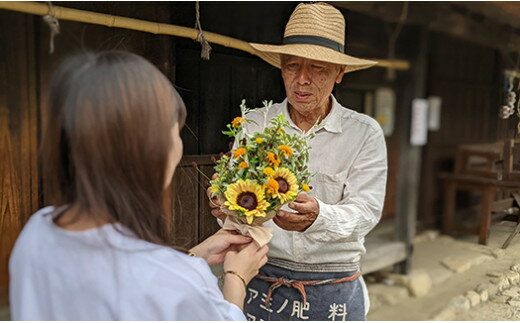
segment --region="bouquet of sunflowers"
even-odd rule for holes
[[[270,230],[262,227],[262,223],[272,219],[283,205],[295,200],[299,192],[310,190],[309,183],[311,175],[307,168],[309,153],[309,147],[304,136],[296,134],[292,136],[284,131],[285,127],[289,125],[284,115],[280,114],[271,120],[269,124],[264,124],[264,131],[251,134],[246,132],[245,125],[254,121],[247,119],[248,110],[245,106],[245,101],[241,101],[242,116],[235,118],[223,133],[234,139],[235,143],[234,148],[218,160],[215,167],[217,175],[214,179],[210,181],[212,197],[217,197],[220,202],[222,211],[228,215],[224,228],[238,230],[243,234],[251,236],[260,245],[266,244],[272,237]],[[264,121],[271,103],[264,101],[265,112]]]

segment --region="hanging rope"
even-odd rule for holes
[[[60,33],[60,28],[58,19],[55,17],[54,13],[54,9],[51,1],[48,1],[49,9],[49,11],[47,15],[43,16],[43,19],[45,23],[49,26],[50,30],[49,54],[53,54],[54,52],[54,37],[58,34]]]
[[[403,7],[399,21],[393,32],[390,33],[388,27],[386,30],[389,35],[388,57],[390,61],[395,59],[395,44],[398,37],[407,18],[408,10],[408,3],[407,1],[403,3]],[[395,78],[395,69],[391,67],[387,69],[387,79],[392,82]]]
[[[199,1],[196,1],[196,19],[195,28],[198,29],[199,33],[198,32],[197,40],[202,46],[201,54],[201,58],[208,60],[210,59],[211,46],[210,46],[205,34],[203,30],[202,29],[200,21],[200,8]]]

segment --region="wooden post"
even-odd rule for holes
[[[396,239],[405,243],[407,256],[406,260],[396,265],[398,272],[405,274],[410,271],[413,245],[412,246],[413,239],[416,233],[416,228],[420,181],[421,161],[422,148],[410,145],[411,115],[411,103],[414,98],[419,98],[424,97],[426,86],[426,78],[428,63],[428,32],[425,27],[421,27],[418,46],[419,50],[412,68],[411,77],[406,88],[402,108],[398,109],[399,113],[398,117],[402,120],[402,124],[406,126],[406,131],[402,131],[400,141],[400,152],[397,200],[396,235]]]
[[[491,206],[493,202],[496,190],[496,186],[492,185],[486,185],[482,190],[482,200],[480,214],[480,223],[479,240],[479,244],[486,245],[488,241],[489,233],[491,218]]]
[[[456,185],[454,181],[445,178],[444,189],[445,189],[444,194],[444,208],[443,215],[442,232],[445,234],[451,234],[454,229],[455,204],[456,196]]]

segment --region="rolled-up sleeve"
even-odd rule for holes
[[[317,236],[323,241],[332,241],[342,239],[355,240],[366,235],[380,221],[385,196],[387,172],[387,153],[385,140],[382,130],[378,129],[370,134],[366,139],[348,174],[343,187],[344,188],[342,198],[337,204],[328,204],[318,199],[319,207],[319,214],[316,220],[305,232]]]

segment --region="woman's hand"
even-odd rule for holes
[[[246,295],[246,286],[254,276],[258,274],[260,268],[267,263],[267,257],[268,247],[266,246],[259,248],[255,242],[253,242],[239,252],[233,251],[229,251],[226,255],[224,263],[224,277],[223,294],[225,299],[232,303],[236,304],[239,308],[243,309],[244,299]],[[232,271],[234,273],[225,273],[228,271]]]
[[[198,245],[189,250],[196,255],[204,259],[210,265],[221,264],[224,260],[226,255],[229,251],[238,250],[241,245],[252,242],[252,238],[241,235],[233,231],[229,231],[221,229]]]
[[[234,271],[240,274],[247,283],[258,274],[260,268],[267,263],[267,253],[269,249],[267,245],[263,247],[259,248],[256,243],[253,242],[239,252],[233,251],[228,252],[225,258],[224,265],[224,272],[228,270]]]

